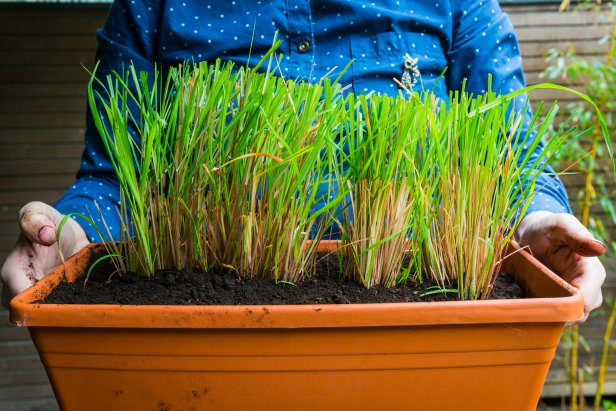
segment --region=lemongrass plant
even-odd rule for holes
[[[423,195],[433,199],[429,182],[432,178],[428,163],[423,160],[427,157],[425,140],[428,133],[427,122],[432,106],[421,102],[419,95],[414,94],[410,100],[382,95],[358,96],[348,95],[347,108],[351,112],[348,130],[344,135],[340,177],[341,185],[350,187],[350,195],[346,202],[341,223],[342,257],[342,267],[346,275],[368,288],[379,283],[390,287],[404,280],[410,272],[410,266],[403,267],[403,262],[409,248],[416,259],[422,254],[413,252],[416,248],[408,233],[422,231],[421,226],[427,223],[426,217],[417,207],[422,204],[418,199]]]
[[[333,190],[333,181],[329,173],[336,133],[345,119],[346,112],[338,101],[342,96],[340,85],[324,79],[319,85],[290,81],[272,75],[270,69],[264,75],[246,70],[240,84],[242,92],[237,104],[238,110],[225,131],[227,135],[221,157],[206,160],[209,196],[206,206],[202,210],[208,231],[207,238],[214,257],[220,264],[235,269],[243,276],[260,276],[293,283],[301,281],[313,264],[318,244],[330,220],[328,216],[346,195],[344,190]]]
[[[438,210],[428,232],[419,242],[424,258],[422,269],[430,274],[440,283],[456,280],[460,299],[484,299],[488,297],[505,255],[508,244],[531,202],[536,188],[537,179],[564,144],[575,142],[590,130],[578,130],[565,121],[551,138],[546,138],[556,117],[558,108],[556,103],[541,116],[543,104],[539,105],[536,114],[530,119],[523,115],[528,111],[526,94],[536,89],[556,89],[574,94],[592,105],[596,110],[607,151],[613,162],[612,148],[606,124],[599,110],[589,97],[572,89],[544,82],[501,96],[491,92],[474,97],[462,92],[452,94],[450,100],[430,118],[430,143],[436,143],[435,167],[438,171],[435,181],[438,198],[431,201],[432,205],[438,204]]]
[[[273,47],[255,68],[235,67],[232,63],[196,64],[171,68],[164,80],[155,70],[153,79],[131,67],[126,73],[116,73],[101,81],[93,76],[88,89],[94,120],[110,156],[120,183],[122,232],[116,253],[121,267],[147,276],[160,268],[210,267],[215,265],[230,268],[245,277],[262,276],[285,282],[300,282],[309,271],[326,228],[335,220],[342,232],[342,257],[345,275],[368,287],[378,284],[393,286],[413,274],[419,279],[428,274],[444,289],[456,281],[461,299],[485,298],[489,293],[514,229],[530,202],[536,179],[558,148],[573,135],[564,129],[536,151],[557,112],[554,106],[541,124],[535,115],[529,127],[534,133],[522,133],[525,107],[514,107],[515,98],[536,87],[563,87],[538,85],[500,97],[492,93],[474,97],[463,92],[451,94],[449,101],[440,101],[430,92],[393,97],[372,95],[342,97],[343,87],[324,78],[318,85],[292,81],[273,75]],[[262,73],[256,71],[268,60],[269,64]]]
[[[474,97],[464,92],[451,93],[449,101],[438,101],[432,93],[412,93],[394,98],[375,95],[350,97],[347,104],[354,113],[343,145],[346,151],[340,174],[352,193],[342,223],[342,260],[346,274],[368,287],[378,284],[390,286],[403,281],[411,274],[421,281],[424,275],[430,277],[444,290],[456,284],[460,299],[483,299],[489,295],[516,227],[530,204],[536,181],[558,149],[567,141],[580,137],[563,126],[556,136],[543,144],[543,139],[556,116],[557,106],[553,106],[541,122],[536,114],[526,126],[531,133],[522,133],[527,106],[515,106],[516,98],[536,87],[563,88],[551,85],[540,85],[501,96],[491,92]]]
[[[103,82],[93,76],[88,89],[94,120],[104,142],[119,180],[121,196],[119,212],[123,226],[120,241],[114,245],[122,271],[135,271],[142,275],[152,274],[156,269],[222,266],[236,270],[240,276],[264,276],[283,281],[298,282],[305,275],[316,253],[316,248],[329,220],[326,215],[344,198],[345,190],[332,191],[329,173],[335,131],[344,120],[344,106],[337,103],[342,91],[340,85],[325,79],[319,85],[288,81],[275,76],[270,66],[261,74],[256,69],[271,58],[272,49],[255,68],[235,67],[232,63],[198,64],[172,68],[164,81],[156,70],[152,79],[130,67],[127,73],[115,73]]]
[[[564,142],[573,137],[570,130],[562,129],[556,137],[546,142],[539,156],[533,155],[539,148],[557,112],[557,105],[552,106],[540,125],[536,114],[527,126],[531,133],[523,133],[523,126],[525,107],[515,107],[515,98],[506,96],[500,97],[491,92],[477,97],[462,92],[452,94],[449,104],[433,112],[429,119],[429,140],[435,151],[433,167],[438,170],[433,180],[436,196],[425,207],[435,209],[433,221],[419,241],[421,252],[424,257],[422,270],[443,286],[456,281],[460,299],[487,299],[500,268],[507,247],[517,225],[530,204],[539,174],[545,170],[550,159]]]
[[[156,70],[153,79],[138,71],[131,65],[126,73],[116,73],[99,82],[93,75],[88,87],[88,94],[94,120],[116,172],[120,187],[120,215],[122,226],[119,242],[115,244],[116,266],[145,275],[153,273],[156,268],[182,268],[198,264],[207,265],[207,249],[197,232],[201,222],[197,221],[199,214],[194,212],[205,206],[205,193],[203,189],[202,162],[203,147],[207,146],[210,135],[201,130],[201,126],[185,127],[183,123],[192,124],[191,102],[195,111],[211,113],[214,125],[227,109],[223,102],[220,107],[202,107],[191,100],[191,90],[174,88],[179,79],[191,75],[173,71],[164,82]],[[227,96],[229,87],[219,83],[207,85],[212,94]],[[94,90],[95,82],[102,91]],[[231,74],[228,66],[225,71]]]

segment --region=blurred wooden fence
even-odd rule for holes
[[[37,200],[53,203],[70,184],[79,165],[84,127],[85,87],[88,77],[81,65],[91,67],[94,58],[95,30],[102,25],[108,5],[30,5],[0,4],[0,262],[4,259],[15,241],[17,232],[16,217],[18,209],[28,201]],[[579,52],[589,55],[599,53],[604,46],[597,42],[605,34],[605,26],[591,13],[563,14],[556,12],[556,5],[506,5],[520,38],[528,84],[543,81],[539,76],[545,67],[545,54],[548,49],[574,47]],[[9,325],[6,310],[0,310],[0,409],[7,411],[42,410],[57,409],[53,394],[34,348],[26,331]],[[591,367],[596,364],[604,318],[599,316],[581,328],[592,350],[582,355],[581,361]],[[568,389],[562,365],[556,360],[543,393],[549,396],[559,396]],[[569,100],[572,96],[549,92],[538,92],[532,98]],[[616,393],[616,375],[612,374],[607,390]],[[614,280],[609,279],[607,289],[609,295],[614,288]],[[571,182],[574,190],[578,182],[574,177]],[[592,383],[588,383],[585,388],[592,392]],[[615,224],[609,223],[612,233]],[[611,272],[616,265],[610,264]]]

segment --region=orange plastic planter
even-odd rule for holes
[[[398,410],[534,410],[565,322],[582,318],[583,304],[580,294],[522,250],[509,258],[507,270],[535,297],[522,300],[397,304],[278,306],[190,306],[48,305],[32,304],[65,277],[71,282],[82,275],[91,254],[91,246],[11,302],[11,321],[21,326],[28,326],[62,410]]]

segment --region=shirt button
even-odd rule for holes
[[[309,51],[310,47],[311,46],[309,41],[305,40],[303,40],[297,43],[297,49],[299,53],[305,53]]]

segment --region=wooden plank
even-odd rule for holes
[[[55,159],[40,159],[11,161],[7,160],[0,162],[0,175],[8,177],[11,176],[37,175],[46,173],[53,174],[67,174],[76,172],[79,166],[79,159],[77,158],[72,161],[68,161]]]
[[[601,20],[597,14],[592,12],[582,11],[574,13],[570,12],[559,12],[557,3],[556,5],[546,5],[537,7],[513,6],[504,6],[503,9],[516,27],[537,26],[560,26],[564,25],[569,26],[586,26],[596,24],[602,24]]]
[[[66,190],[75,180],[75,174],[79,165],[79,161],[72,160],[75,167],[75,172],[57,175],[56,174],[48,175],[44,174],[31,176],[18,176],[6,177],[0,174],[0,193],[4,190],[16,190],[29,188],[46,187],[50,189]]]
[[[55,18],[62,16],[67,16],[73,19],[79,19],[90,20],[94,18],[104,18],[111,5],[110,3],[94,2],[88,2],[68,4],[57,4],[26,2],[4,3],[0,3],[0,11],[3,17],[10,19],[26,14],[34,19],[44,21],[45,19],[49,20],[50,14]]]
[[[522,61],[525,72],[533,71],[536,72],[540,72],[544,70],[550,63],[546,60],[547,56],[544,54],[539,56],[524,56]],[[604,54],[594,52],[596,53],[578,54],[582,57],[587,58],[594,58],[603,59]],[[602,46],[601,51],[607,51],[607,46],[598,44],[601,48]],[[546,51],[550,49],[552,47],[546,47]]]
[[[60,143],[50,144],[44,143],[36,144],[26,143],[0,142],[0,161],[5,160],[28,159],[67,159],[74,160],[80,158],[83,148],[83,142],[77,142]]]
[[[22,356],[0,357],[0,371],[17,369],[24,370],[31,370],[33,369],[38,370],[41,366],[41,362],[38,355],[25,355],[27,356]],[[0,398],[4,398],[1,396],[0,394]]]
[[[0,386],[5,385],[19,385],[42,384],[48,384],[49,382],[47,375],[42,366],[40,370],[23,372],[25,371],[15,370],[5,373],[0,373]]]
[[[54,397],[48,397],[50,398],[32,399],[20,399],[18,400],[12,399],[4,401],[0,401],[0,408],[4,411],[22,411],[26,410],[35,411],[59,411],[59,407]]]
[[[23,340],[30,340],[30,335],[27,328],[21,327],[17,327],[11,324],[6,324],[0,328],[0,342],[8,341]],[[4,321],[8,322],[8,318]],[[16,226],[16,222],[14,225]],[[16,240],[16,234],[15,237]]]
[[[87,107],[85,98],[74,97],[62,98],[34,98],[7,98],[0,100],[0,113],[21,113],[35,115],[39,113],[66,113],[79,114],[85,118],[85,114]]]
[[[5,356],[28,355],[38,355],[38,353],[31,341],[22,340],[20,341],[5,341],[0,344],[0,356]]]
[[[555,100],[561,101],[574,100],[579,100],[575,96],[568,92],[559,90],[543,89],[536,89],[532,91],[531,96],[533,100],[544,100],[547,104],[547,102],[551,102]],[[531,82],[528,83],[531,84]]]
[[[16,34],[5,34],[0,37],[0,50],[10,50],[14,52],[24,50],[44,50],[48,49],[59,50],[88,49],[96,47],[96,42],[95,27],[93,27],[91,32],[87,34],[66,34],[60,30],[52,35],[47,34],[43,35],[38,35],[30,33]]]
[[[52,66],[57,65],[64,66],[68,64],[73,64],[77,65],[81,64],[90,65],[94,62],[95,53],[92,48],[83,48],[85,49],[63,50],[13,50],[9,51],[5,50],[0,50],[0,60],[4,66]]]
[[[71,128],[44,129],[40,128],[24,128],[18,129],[6,127],[0,127],[0,143],[12,142],[19,141],[25,144],[32,143],[32,144],[42,142],[49,143],[79,142],[83,143],[84,139],[85,127]]]
[[[553,41],[548,43],[538,42],[525,42],[520,44],[520,49],[524,58],[535,57],[545,57],[545,54],[549,49],[554,48],[561,50],[566,50],[572,45],[571,41],[566,40],[564,41]],[[603,50],[605,46],[597,43],[597,41],[587,40],[583,41],[575,42],[575,50],[582,53],[589,54],[594,54],[599,53]]]
[[[563,369],[558,371],[553,371],[549,374],[549,378],[547,379],[542,392],[542,397],[551,398],[567,397],[570,393],[570,386],[567,378],[564,374]],[[612,393],[616,392],[616,376],[613,371],[612,371],[606,379],[606,384],[604,388],[604,393]],[[584,383],[584,393],[589,396],[593,396],[596,391],[597,387],[596,381],[588,381]],[[555,379],[554,374],[559,377]]]
[[[538,107],[540,102],[544,102],[544,107],[546,107],[555,101],[551,99],[549,100],[540,100],[536,98],[531,98],[531,107],[534,111]],[[577,101],[576,99],[572,98],[562,98],[556,101],[559,105],[561,111],[566,105],[567,105],[572,102]]]
[[[81,82],[85,86],[90,78],[90,76],[85,68],[79,64],[71,64],[52,66],[39,65],[35,66],[26,66],[26,67],[11,65],[0,65],[0,84],[15,83],[52,83]]]
[[[32,190],[25,190],[2,192],[0,196],[4,205],[22,206],[31,201],[40,201],[52,204],[60,198],[64,191],[59,189],[54,190],[41,187],[40,189]]]
[[[542,71],[533,71],[525,70],[525,79],[528,84],[534,84],[546,82],[558,83],[575,89],[582,89],[584,85],[581,83],[564,84],[560,79],[556,79],[552,80],[548,79],[543,75],[542,76]]]
[[[86,85],[81,82],[74,83],[70,82],[64,83],[55,83],[33,84],[26,83],[24,84],[18,84],[10,83],[0,87],[0,99],[18,97],[18,98],[29,97],[51,97],[55,98],[60,97],[77,97],[85,99],[86,93]]]
[[[49,383],[41,383],[35,384],[9,386],[0,386],[0,399],[23,399],[46,398],[53,397],[53,392]]]
[[[13,128],[28,128],[35,127],[50,128],[81,127],[85,127],[85,117],[84,113],[70,112],[65,113],[38,113],[35,115],[28,113],[22,114],[18,113],[6,114],[0,113],[0,124]]]
[[[14,243],[17,238],[18,233],[19,235],[19,227],[17,223],[17,219],[15,217],[10,221],[0,221],[0,232],[4,236],[12,238]],[[9,245],[12,247],[12,243]]]
[[[85,115],[82,113],[76,113],[69,112],[65,113],[38,113],[34,115],[28,113],[24,114],[18,113],[6,114],[0,113],[0,124],[13,128],[29,128],[33,127],[50,128],[81,127],[85,127]]]
[[[0,207],[0,222],[4,223],[9,222],[12,224],[16,224],[17,220],[18,212],[21,206],[1,204]],[[0,237],[4,234],[0,229]],[[0,306],[0,312],[2,309]]]
[[[557,28],[550,26],[546,26],[528,27],[516,30],[517,37],[520,42],[531,41],[549,42],[554,41],[560,41],[564,39],[569,39],[577,41],[586,40],[597,41],[606,35],[611,26],[603,25],[584,25],[582,26],[564,26]]]
[[[72,11],[46,11],[18,10],[8,11],[0,9],[0,35],[13,34],[48,35],[58,33],[77,35],[91,35],[97,27],[102,27],[106,13],[98,11],[94,13],[90,13],[76,10]],[[53,13],[53,24],[49,24],[52,13]]]

